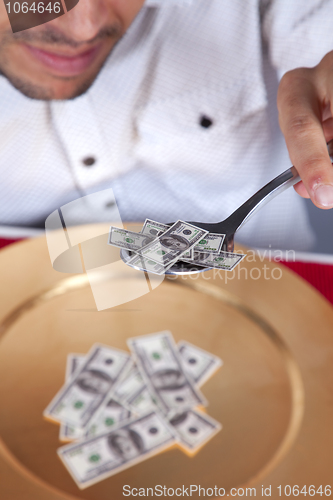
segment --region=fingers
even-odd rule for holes
[[[333,118],[329,118],[322,123],[323,130],[326,142],[329,142],[333,137]],[[306,189],[306,188],[303,182],[302,181],[293,186],[295,190],[301,197],[309,199],[311,197],[310,196]]]
[[[326,142],[328,142],[332,140],[333,138],[333,118],[330,118],[322,122],[322,124],[323,130]]]
[[[316,69],[301,68],[285,74],[280,83],[278,95],[278,105],[280,126],[284,135],[292,163],[296,168],[303,182],[295,185],[295,189],[302,197],[310,197],[316,206],[327,209],[333,207],[333,167],[327,151],[326,140],[330,140],[333,130],[333,121],[327,120],[324,130],[322,120],[323,110],[327,97],[322,79],[319,84]],[[333,73],[333,66],[331,71]]]
[[[310,197],[309,193],[308,193],[306,188],[303,182],[302,181],[294,185],[294,188],[295,190],[301,197],[309,199]]]

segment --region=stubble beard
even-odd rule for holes
[[[57,97],[55,92],[49,88],[37,84],[24,79],[16,75],[6,71],[6,65],[2,65],[2,62],[0,58],[0,74],[4,76],[14,88],[27,97],[31,99],[44,101],[57,100],[72,100],[86,93],[93,83],[105,64],[108,58],[107,57],[95,74],[84,80],[79,82],[72,92],[69,94],[61,97]],[[56,80],[60,80],[63,82],[69,82],[74,80],[74,78],[52,77]]]
[[[107,61],[116,46],[122,37],[118,26],[110,26],[102,31],[95,39],[102,39],[106,37],[111,37],[115,39],[115,42],[108,54],[95,72],[84,80],[80,80],[69,95],[63,96],[60,99],[53,90],[41,84],[35,83],[21,77],[10,69],[10,64],[6,55],[6,48],[17,40],[30,41],[34,41],[40,39],[49,43],[51,42],[57,45],[63,44],[64,40],[66,45],[76,48],[79,44],[54,34],[49,31],[38,34],[31,34],[28,32],[23,32],[14,34],[10,31],[6,32],[0,40],[0,75],[3,75],[11,84],[16,89],[25,96],[31,99],[38,100],[47,101],[59,99],[60,100],[69,100],[74,99],[84,94],[90,88]],[[54,81],[68,82],[75,81],[76,77],[63,77],[53,76]]]

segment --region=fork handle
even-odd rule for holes
[[[231,231],[234,233],[254,215],[258,209],[262,207],[273,198],[285,190],[297,183],[301,180],[296,168],[293,166],[275,178],[264,186],[258,191],[234,212],[223,222],[225,223],[229,223]]]
[[[238,229],[254,215],[256,211],[277,195],[300,181],[301,179],[295,167],[293,166],[275,178],[263,187],[257,192],[234,212],[223,222],[225,223],[229,223],[230,232],[234,234]],[[327,147],[328,153],[333,165],[333,139],[327,143]]]

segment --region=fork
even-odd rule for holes
[[[259,190],[224,220],[216,223],[190,222],[189,223],[212,233],[221,234],[225,235],[222,247],[222,251],[233,252],[234,248],[234,238],[237,231],[261,208],[275,197],[301,180],[296,168],[292,166],[269,182]],[[197,266],[195,264],[177,261],[165,274],[191,274],[206,271],[210,269]],[[121,257],[125,263],[130,259],[131,255],[127,250],[121,250]],[[333,150],[333,140],[328,143],[328,151],[332,160]]]

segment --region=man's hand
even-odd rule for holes
[[[303,197],[310,198],[317,207],[326,209],[333,208],[333,167],[327,151],[326,143],[333,138],[333,51],[325,56],[318,65],[311,69],[301,68],[290,71],[283,76],[279,86],[278,97],[279,122],[284,135],[291,160],[303,180],[294,186],[297,193]]]

